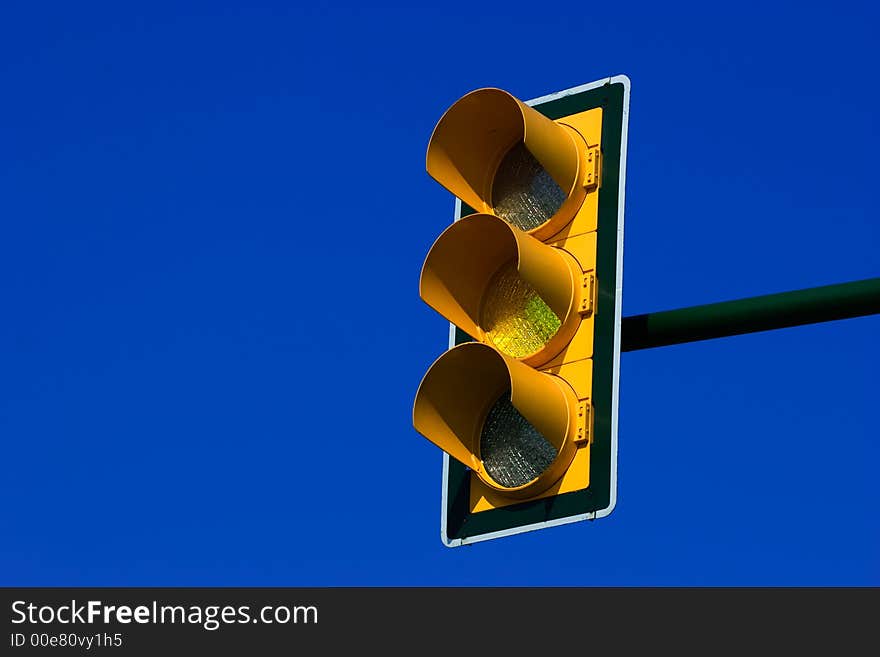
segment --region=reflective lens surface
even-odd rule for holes
[[[520,276],[514,260],[502,267],[488,286],[481,311],[481,324],[488,337],[500,351],[512,357],[521,358],[534,353],[544,346],[560,328],[561,320],[545,302],[531,285]]]
[[[509,389],[497,401],[490,410],[483,427],[480,440],[480,456],[486,471],[493,480],[502,486],[515,487],[523,485],[535,479],[550,466],[557,454],[553,445],[512,406]]]
[[[506,154],[498,168],[493,182],[492,203],[495,214],[509,223],[523,230],[531,230],[543,224],[559,210],[566,198],[566,194],[551,176],[527,149],[523,143],[519,143]]]

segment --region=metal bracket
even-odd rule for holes
[[[577,409],[578,414],[577,421],[577,433],[574,439],[575,445],[582,445],[592,443],[592,434],[590,430],[591,406],[589,400],[580,400]]]
[[[590,189],[597,188],[599,184],[600,172],[600,147],[587,148],[586,157],[585,188]]]
[[[581,300],[578,312],[581,316],[585,317],[589,316],[593,313],[595,292],[595,278],[594,273],[590,272],[583,275]]]

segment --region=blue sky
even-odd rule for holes
[[[4,318],[0,326],[0,585],[880,585],[878,384],[880,317],[874,316],[622,355],[618,506],[610,517],[450,550],[439,542],[441,453],[411,428],[411,404],[422,373],[446,347],[447,323],[417,298],[420,265],[435,236],[452,220],[453,200],[424,170],[424,151],[433,125],[448,105],[471,89],[497,85],[526,100],[619,73],[632,79],[623,294],[625,315],[880,276],[877,164],[876,8],[866,4],[445,3],[431,6],[270,3],[10,3],[0,9],[0,300]]]

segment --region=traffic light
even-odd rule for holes
[[[419,286],[421,298],[455,327],[450,346],[427,370],[416,395],[412,419],[415,429],[445,452],[442,525],[443,543],[453,546],[611,513],[616,497],[617,401],[620,337],[624,171],[629,81],[622,75],[525,103],[499,88],[478,89],[460,98],[439,120],[427,146],[426,171],[457,198],[457,220],[439,235],[424,261]]]

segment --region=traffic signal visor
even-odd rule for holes
[[[459,345],[442,355],[431,367],[420,385],[414,407],[413,422],[416,429],[439,447],[472,470],[490,497],[521,499],[536,496],[557,482],[573,461],[578,446],[588,442],[589,412],[586,403],[578,399],[575,391],[560,377],[539,372],[484,344],[472,342]],[[472,495],[472,500],[477,501],[480,495]]]
[[[429,142],[426,158],[426,169],[433,178],[477,212],[490,212],[541,240],[549,240],[578,215],[589,190],[599,184],[599,138],[602,110],[598,108],[578,115],[575,120],[564,123],[551,120],[501,89],[488,88],[470,92],[450,107],[437,124]],[[570,234],[596,228],[580,222]]]
[[[593,305],[592,262],[580,263],[570,252],[549,246],[493,215],[474,214],[452,224],[440,236],[430,250],[423,267],[420,282],[420,295],[425,302],[473,338],[490,344],[506,355],[535,366],[545,364],[569,345],[577,332],[585,315],[589,315]]]

